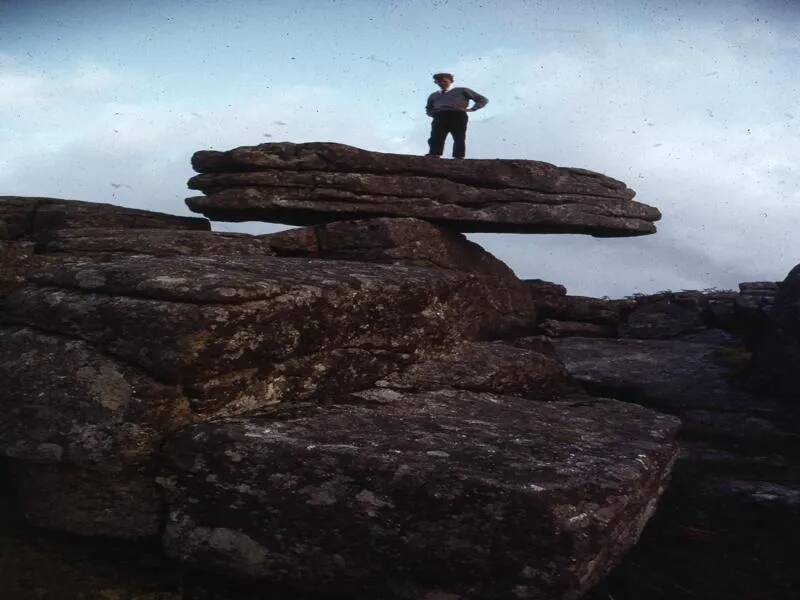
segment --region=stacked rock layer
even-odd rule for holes
[[[384,217],[417,217],[462,232],[579,233],[602,237],[643,235],[656,232],[654,224],[661,216],[657,209],[632,200],[634,192],[623,183],[595,172],[524,160],[482,160],[448,161],[413,156],[372,152],[335,143],[272,143],[226,151],[197,151],[191,164],[201,174],[191,179],[188,185],[207,194],[186,199],[190,208],[214,220],[231,221],[259,220],[297,225],[311,225],[355,218]]]
[[[332,223],[263,236],[211,233],[208,222],[70,200],[0,198],[5,264],[0,315],[0,405],[8,417],[0,427],[0,447],[10,485],[28,520],[36,525],[82,535],[127,538],[161,537],[167,554],[184,562],[250,578],[351,597],[420,598],[577,598],[602,578],[635,543],[667,482],[676,453],[676,419],[636,406],[587,396],[570,383],[550,344],[515,344],[515,337],[535,332],[537,318],[533,295],[508,267],[453,230],[414,218],[380,218]],[[498,164],[496,182],[506,177]]]

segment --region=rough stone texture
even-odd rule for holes
[[[757,408],[749,394],[731,385],[731,349],[713,344],[675,340],[594,339],[574,337],[552,340],[568,373],[600,395],[623,398],[673,412],[693,409],[734,410]],[[770,411],[774,406],[764,402],[763,411]]]
[[[41,265],[41,260],[34,252],[34,243],[26,241],[0,241],[0,299],[19,287],[24,283],[26,274]]]
[[[644,339],[659,339],[673,337],[701,330],[707,327],[733,326],[736,320],[735,307],[738,294],[728,291],[707,292],[691,291],[665,292],[632,298],[635,305],[624,311],[624,319],[619,332],[621,337]]]
[[[95,227],[118,228],[154,228],[184,230],[210,230],[210,225],[206,219],[177,216],[99,203],[51,198],[8,196],[0,196],[0,219],[5,225],[0,231],[5,230],[5,239],[18,239],[46,230]]]
[[[443,356],[418,363],[377,382],[376,386],[408,391],[433,390],[447,388],[519,396],[540,400],[557,400],[565,390],[565,374],[558,361],[542,353],[497,342],[491,343],[468,343],[460,345]]]
[[[568,321],[561,321],[553,319],[545,319],[539,326],[540,331],[548,337],[568,337],[572,336],[585,337],[616,337],[617,333],[617,329],[612,325],[604,325],[591,323]]]
[[[487,311],[483,289],[473,276],[439,269],[291,258],[173,257],[168,258],[132,257],[101,263],[71,263],[30,275],[33,283],[7,297],[5,319],[50,332],[82,339],[121,361],[141,368],[158,382],[182,385],[195,411],[206,412],[224,409],[235,414],[290,397],[309,397],[321,389],[348,391],[369,386],[371,382],[427,351],[452,344],[495,327],[495,316]]]
[[[632,236],[656,232],[653,223],[661,217],[657,209],[631,200],[634,193],[621,182],[583,169],[562,168],[536,161],[497,160],[437,161],[415,156],[379,153],[332,143],[275,143],[235,149],[227,152],[201,151],[194,154],[191,164],[203,174],[190,179],[189,186],[210,195],[186,199],[190,208],[215,220],[262,220],[299,225],[311,225],[353,218],[390,216],[422,218],[461,231],[484,231],[540,233],[583,233],[599,236]]]
[[[156,535],[163,511],[154,481],[154,458],[167,435],[192,421],[187,402],[176,387],[159,385],[140,371],[109,358],[82,341],[42,334],[26,328],[0,328],[0,380],[4,383],[0,397],[0,409],[5,416],[0,422],[0,455],[10,459],[12,485],[30,521],[37,525],[85,535],[111,535],[121,537],[144,537]]]
[[[489,304],[503,323],[496,335],[503,335],[509,331],[519,331],[530,328],[536,317],[533,302],[527,287],[508,266],[460,234],[418,219],[408,218],[380,218],[355,221],[344,221],[314,227],[293,229],[260,237],[278,256],[297,256],[440,268],[473,274],[484,286]]]
[[[152,535],[158,521],[151,473],[164,437],[190,421],[244,413],[279,402],[367,388],[396,369],[459,344],[482,324],[483,289],[472,275],[437,269],[294,258],[164,257],[135,256],[100,262],[66,263],[30,275],[31,283],[7,297],[5,319],[37,329],[10,326],[0,330],[0,375],[8,390],[0,399],[0,406],[9,417],[0,427],[0,454],[15,460],[13,481],[32,522],[72,532],[128,537]],[[550,389],[544,379],[549,365],[554,378],[563,377],[558,365],[542,360],[527,366],[532,379],[519,385],[526,391]]]
[[[619,323],[624,310],[632,306],[632,302],[625,300],[612,300],[581,296],[546,293],[534,296],[534,303],[540,318],[571,322],[583,322],[616,327]]]
[[[91,257],[99,259],[127,254],[159,256],[270,256],[274,253],[261,237],[246,234],[162,229],[136,229],[91,228],[87,229],[67,229],[44,232],[36,236],[38,252],[49,255],[68,255],[76,257]]]
[[[272,415],[198,425],[182,432],[168,443],[164,485],[171,510],[164,538],[167,552],[175,558],[244,575],[333,590],[349,598],[579,598],[635,542],[665,483],[675,452],[676,420],[633,405],[611,401],[541,403],[513,397],[458,391],[403,394],[390,390],[374,390],[309,404],[283,404]]]
[[[800,264],[792,269],[778,291],[770,316],[765,339],[758,349],[756,356],[757,368],[757,382],[760,387],[794,402],[800,400],[800,385],[798,385],[798,366],[800,366]]]
[[[567,290],[565,286],[539,279],[528,279],[523,280],[526,286],[533,297],[550,296],[566,296]]]
[[[0,454],[9,458],[42,463],[63,463],[110,472],[149,461],[167,434],[192,421],[188,405],[178,388],[159,384],[138,369],[114,360],[82,341],[43,334],[27,328],[0,327],[0,376],[4,389],[0,397],[0,410],[6,416],[0,423]]]

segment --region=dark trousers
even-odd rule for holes
[[[449,132],[453,138],[453,157],[458,158],[464,158],[465,154],[465,141],[468,116],[466,112],[458,111],[442,111],[433,116],[431,135],[428,141],[429,145],[429,153],[441,156],[443,152],[445,140]]]

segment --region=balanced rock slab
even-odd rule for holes
[[[312,225],[356,218],[385,217],[417,217],[463,232],[578,233],[600,236],[632,236],[654,233],[659,210],[632,200],[634,192],[621,182],[595,172],[526,160],[439,160],[416,156],[372,152],[340,144],[320,143],[272,143],[226,151],[199,151],[192,158],[193,167],[202,174],[189,180],[189,187],[208,194],[186,199],[190,209],[213,220],[232,221],[258,220],[296,225]]]
[[[606,573],[634,543],[656,505],[676,454],[676,419],[617,401],[537,402],[521,398],[450,390],[414,394],[382,389],[329,398],[314,404],[285,403],[269,415],[196,425],[179,433],[167,443],[165,469],[162,480],[170,510],[163,541],[169,555],[198,566],[328,591],[335,598],[509,598],[577,599]]]

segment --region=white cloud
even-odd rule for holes
[[[466,58],[452,68],[459,82],[491,97],[488,108],[471,116],[467,152],[472,157],[533,159],[596,170],[627,182],[644,202],[658,206],[664,214],[658,234],[646,238],[605,240],[574,236],[474,235],[523,277],[541,277],[565,283],[573,293],[616,296],[639,291],[732,286],[746,279],[780,279],[800,258],[800,247],[796,241],[800,179],[794,158],[800,154],[800,105],[793,74],[800,49],[796,37],[777,28],[768,34],[750,24],[612,35],[589,29],[570,31],[568,44],[552,44],[537,54],[506,47]],[[360,91],[315,85],[273,87],[254,96],[203,97],[141,102],[133,93],[146,82],[98,64],[84,63],[66,72],[42,74],[24,69],[5,56],[0,56],[0,133],[0,173],[0,189],[4,194],[49,195],[109,202],[183,214],[191,152],[204,148],[224,149],[268,141],[336,141],[379,151],[425,153],[429,122],[420,109],[425,99],[407,94],[418,83],[397,79]],[[277,226],[246,224],[218,224],[219,229],[263,231]]]

